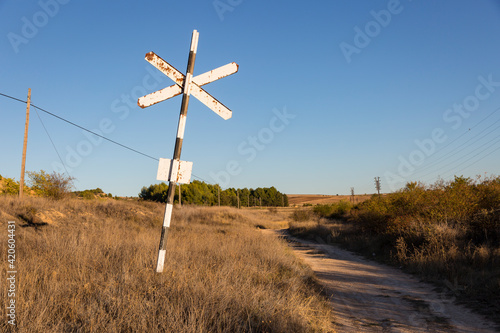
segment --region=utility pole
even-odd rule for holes
[[[218,196],[218,205],[220,208],[220,188],[219,184],[217,184]]]
[[[26,116],[24,139],[22,158],[21,174],[20,178],[19,191],[19,197],[23,196],[24,183],[25,173],[25,165],[26,159],[27,143],[28,137],[29,121],[29,117],[31,98],[31,88],[29,88],[28,91],[27,103]]]
[[[380,177],[375,177],[375,186],[379,196],[380,198],[380,188],[381,190],[380,181]]]
[[[247,197],[247,207],[250,207],[250,192],[248,192]]]
[[[240,204],[239,193],[239,189],[237,189],[237,198],[238,210],[240,208]]]

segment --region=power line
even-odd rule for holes
[[[77,190],[77,189],[67,169],[65,164],[62,159],[52,139],[39,114],[35,107],[35,111],[37,115],[37,116],[41,123],[55,151],[69,178],[68,178],[71,182],[72,183],[74,188]]]
[[[25,100],[18,99],[14,97],[1,93],[0,94],[0,95],[14,100],[17,101],[22,102],[24,104],[28,102]]]
[[[31,103],[31,106],[56,118],[78,128],[97,136],[114,144],[154,160],[159,162],[159,159],[139,151],[130,147],[108,138],[92,131],[77,124],[46,110]],[[0,97],[1,96],[23,103],[24,105],[27,101],[20,99],[14,97],[6,94],[0,93]],[[49,138],[53,145],[60,160],[62,161],[61,157],[57,151],[54,144],[40,118],[37,111],[37,114]],[[198,179],[210,184],[211,183],[198,176],[192,174],[192,176]],[[67,173],[69,174],[64,163],[62,163]]]
[[[90,133],[106,140],[122,147],[144,156],[152,159],[158,161],[158,158],[156,158],[146,154],[127,146],[117,142],[113,140],[96,133],[83,127],[63,118],[52,113],[37,106],[33,104],[32,105],[32,106],[48,114],[61,120],[74,126]]]
[[[487,154],[481,158],[471,163],[462,169],[460,170],[462,171],[466,169],[480,161],[489,156],[495,152],[499,150],[500,150],[500,147],[497,147],[496,149]]]
[[[137,150],[115,141],[85,128],[77,124],[59,116],[46,110],[31,103],[31,106],[54,117],[63,121],[71,125],[90,133],[106,140],[112,143],[120,146],[124,148],[152,159],[158,161],[158,158],[153,157],[147,154],[141,152]],[[26,101],[1,93],[0,94],[0,95],[23,103],[26,103]]]
[[[451,153],[452,155],[449,157],[456,155],[458,149],[472,140],[482,133],[495,124],[500,121],[499,119],[492,124],[486,128],[481,131],[476,135],[452,150],[439,157],[435,160],[415,172],[417,174],[430,169],[440,163],[438,162],[442,160]],[[471,130],[475,128],[487,119],[500,110],[499,107],[492,112],[484,118],[457,137],[447,144],[439,149],[433,156],[436,156],[436,154],[442,152],[446,148],[457,141],[465,135],[471,132]],[[421,177],[425,178],[428,174],[428,173]],[[480,139],[475,140],[479,141]],[[455,154],[452,153],[455,151]]]
[[[458,147],[457,146],[456,151],[451,151],[449,152],[454,153],[447,158],[449,162],[440,167],[438,170],[442,170],[449,166],[454,164],[464,158],[473,153],[475,152],[473,151],[472,151],[464,155],[463,155],[452,161],[450,161],[450,158],[458,154],[459,153],[463,153],[463,152],[471,147],[476,144],[499,128],[500,128],[500,126],[497,126],[497,127],[487,133],[483,135],[478,138],[478,137],[482,132],[462,144]],[[468,143],[475,138],[477,138],[475,141],[463,148],[464,149],[458,150],[458,149]],[[432,171],[434,172],[428,172],[422,176],[421,177],[421,178],[425,178],[430,175],[436,172],[436,171]],[[491,141],[489,141],[485,143],[474,149],[476,150],[482,147]],[[450,171],[453,169],[449,170]]]
[[[466,160],[462,162],[454,167],[455,169],[464,164],[468,162],[474,158],[481,154],[496,144],[500,142],[500,139],[494,142],[487,142],[479,147],[477,148],[480,148],[489,143],[491,144],[485,148]],[[490,155],[493,152],[491,152],[484,156],[479,160],[481,160]],[[454,169],[452,169],[448,171],[448,173],[453,170]],[[473,150],[472,154],[474,152]],[[494,151],[496,151],[495,149]]]

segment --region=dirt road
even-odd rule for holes
[[[465,308],[454,303],[454,298],[446,294],[433,291],[434,287],[428,284],[423,283],[414,277],[394,268],[371,261],[334,246],[323,244],[318,244],[287,237],[295,253],[312,268],[330,299],[336,318],[337,332],[489,332],[498,332],[494,324]],[[286,234],[286,230],[274,231],[266,231],[282,236]]]

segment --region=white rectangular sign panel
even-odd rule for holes
[[[189,184],[191,176],[193,162],[173,160],[169,159],[160,158],[158,170],[157,175],[157,180],[166,181],[170,181],[181,184]]]

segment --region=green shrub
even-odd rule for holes
[[[11,195],[18,194],[19,192],[19,182],[17,182],[12,178],[1,178],[3,182],[3,188],[2,186],[0,194],[7,194]]]
[[[353,207],[351,203],[343,200],[339,202],[331,204],[320,204],[316,205],[313,209],[314,213],[315,213],[321,217],[330,218],[337,218],[337,219],[345,217],[350,211]]]
[[[54,172],[51,174],[46,173],[43,169],[39,172],[29,171],[27,172],[29,179],[30,185],[37,195],[48,197],[55,199],[61,199],[69,194],[72,187],[74,178],[69,176]]]
[[[403,189],[380,198],[374,197],[358,205],[355,209],[351,210],[350,218],[365,230],[372,232],[399,234],[407,233],[415,222],[435,224],[443,223],[448,224],[459,224],[473,233],[481,233],[486,236],[497,234],[499,226],[498,215],[500,208],[500,177],[473,180],[462,176],[455,176],[454,180],[448,182],[440,181],[430,186],[410,181]],[[314,208],[323,213],[330,213],[327,208]]]
[[[301,222],[310,220],[311,218],[311,211],[309,210],[305,210],[295,209],[291,215],[292,220],[297,222]]]
[[[319,204],[315,206],[314,205],[313,212],[322,217],[328,217],[332,214],[334,210],[333,205],[329,204]]]
[[[106,195],[103,191],[102,189],[98,188],[94,189],[93,189],[81,191],[75,191],[74,193],[79,197],[86,199],[94,199],[97,197],[112,197],[112,195],[110,194]]]

